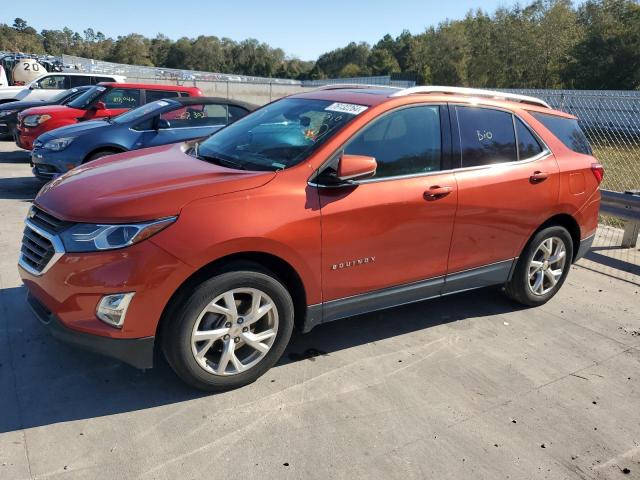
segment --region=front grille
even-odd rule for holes
[[[29,215],[29,220],[35,225],[43,229],[47,232],[54,234],[58,233],[72,224],[72,222],[61,220],[53,216],[34,206],[33,206]]]
[[[55,253],[54,247],[50,240],[33,230],[28,226],[26,226],[23,233],[21,252],[21,260],[33,270],[39,273],[44,269],[51,260]]]

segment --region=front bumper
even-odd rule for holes
[[[52,151],[40,148],[34,146],[31,155],[31,160],[32,172],[39,180],[48,181],[60,175],[77,166],[81,162],[69,162],[69,153],[67,149],[57,152]]]
[[[140,369],[153,368],[155,336],[131,339],[118,339],[93,335],[76,331],[67,327],[51,312],[30,293],[27,296],[27,302],[38,319],[50,332],[56,339],[80,348],[116,359]]]

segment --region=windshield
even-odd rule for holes
[[[74,89],[67,90],[63,91],[52,97],[49,101],[54,103],[59,102],[66,98],[66,97],[70,97],[74,96],[77,92],[78,90],[74,88]]]
[[[69,106],[73,108],[82,109],[87,109],[95,99],[97,99],[102,93],[106,91],[106,87],[101,86],[97,86],[90,89],[67,104]]]
[[[158,112],[168,105],[169,105],[169,102],[164,100],[160,100],[153,102],[149,103],[128,111],[116,117],[113,121],[118,124],[123,124],[135,121],[153,112]]]
[[[251,170],[277,170],[291,167],[301,162],[351,120],[368,108],[365,106],[328,101],[293,98],[287,98],[266,106],[217,132],[199,145],[197,155],[202,159],[230,165],[236,168]]]

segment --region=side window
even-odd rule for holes
[[[592,151],[589,143],[585,135],[579,126],[577,120],[569,118],[562,117],[534,112],[529,112],[548,129],[568,148],[578,153],[592,155]]]
[[[209,125],[227,125],[227,106],[218,104],[208,104],[204,108],[206,115],[210,120]]]
[[[226,125],[226,107],[222,105],[213,105],[193,104],[176,109],[162,114],[160,118],[168,121],[172,128],[179,128],[200,127],[218,125]]]
[[[146,90],[146,102],[148,103],[166,98],[170,98],[179,97],[179,92],[174,91],[152,90]]]
[[[136,89],[131,89],[113,88],[101,98],[101,101],[105,103],[107,109],[119,109],[124,108],[129,109],[137,107],[139,105],[140,95],[140,90]]]
[[[152,117],[141,122],[137,124],[133,127],[132,126],[133,130],[140,131],[144,131],[153,130],[154,128],[154,122],[157,117],[156,115],[156,117]]]
[[[380,178],[422,173],[440,170],[442,149],[441,142],[440,114],[438,106],[418,106],[403,109],[393,112],[376,120],[359,133],[349,142],[344,151],[348,154],[367,155],[375,158],[378,166],[375,178]]]
[[[79,76],[73,75],[69,77],[70,81],[70,85],[71,87],[75,87],[89,85],[91,84],[91,77],[87,76]]]
[[[507,112],[477,107],[456,107],[458,118],[462,151],[462,167],[469,167],[516,161],[517,157],[516,142],[512,114]]]
[[[230,105],[228,106],[229,116],[229,123],[232,123],[245,116],[249,113],[248,111],[243,108],[234,105]]]
[[[529,129],[518,117],[514,117],[516,127],[516,131],[518,147],[518,156],[519,160],[523,160],[531,158],[541,153],[543,149]]]
[[[52,75],[44,78],[39,81],[38,84],[41,89],[58,89],[60,90],[67,89],[66,84],[66,76],[62,75]]]

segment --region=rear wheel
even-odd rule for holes
[[[518,302],[530,306],[535,306],[544,304],[554,296],[563,284],[569,271],[573,254],[573,243],[570,234],[563,226],[552,226],[539,231],[531,240],[520,257],[513,274],[506,286],[505,291],[508,296]]]
[[[223,273],[202,283],[186,298],[172,309],[168,327],[163,337],[163,346],[168,362],[183,381],[199,389],[211,391],[221,391],[239,387],[253,382],[275,364],[286,348],[293,328],[293,302],[286,288],[272,275],[257,271],[243,270]]]

